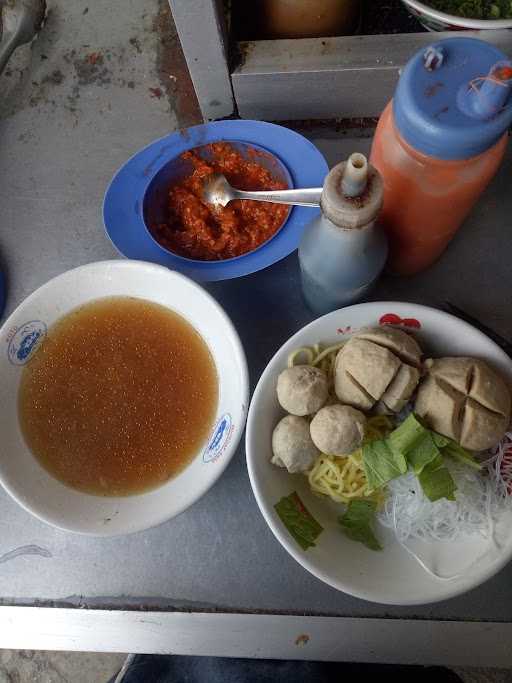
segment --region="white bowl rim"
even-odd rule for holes
[[[430,6],[423,3],[418,0],[402,0],[403,3],[411,7],[417,11],[426,15],[431,18],[443,23],[475,30],[509,29],[512,28],[512,19],[500,19],[496,20],[467,18],[449,14],[435,9]]]
[[[124,269],[130,269],[141,266],[154,271],[164,271],[179,280],[184,281],[198,291],[217,311],[232,336],[238,358],[242,390],[241,401],[243,408],[238,432],[227,447],[222,459],[213,473],[188,501],[183,502],[172,514],[163,512],[150,523],[143,522],[132,524],[129,531],[109,532],[108,527],[100,530],[90,531],[67,526],[43,514],[26,499],[21,499],[13,488],[5,482],[0,468],[0,485],[18,505],[37,519],[59,530],[91,537],[112,537],[129,535],[156,527],[176,517],[189,508],[207,493],[215,484],[224,472],[235,454],[244,432],[249,402],[249,376],[246,355],[237,330],[224,309],[210,293],[193,280],[179,272],[158,264],[130,259],[112,259],[88,263],[58,274],[37,288],[18,305],[0,327],[0,332],[12,326],[11,321],[24,307],[47,289],[51,288],[59,278],[69,274],[109,266]],[[139,495],[144,495],[156,489],[152,489]],[[78,492],[85,496],[91,495],[84,492]]]
[[[254,428],[252,419],[253,407],[262,388],[264,376],[269,366],[280,352],[283,346],[302,336],[304,332],[317,325],[318,321],[340,311],[348,311],[355,308],[361,309],[379,306],[394,311],[409,305],[413,311],[435,313],[454,321],[459,325],[478,335],[496,348],[500,355],[512,362],[502,349],[485,334],[470,324],[451,314],[431,306],[403,301],[374,301],[352,305],[327,314],[310,322],[285,341],[268,362],[258,381],[253,393],[247,419],[245,442],[247,467],[252,490],[261,513],[274,536],[289,554],[306,570],[318,579],[337,590],[369,602],[397,606],[410,606],[431,604],[456,597],[476,588],[497,574],[512,558],[512,547],[484,572],[478,575],[478,580],[471,586],[459,586],[438,598],[423,599],[387,600],[382,597],[377,598],[365,590],[356,590],[353,586],[347,587],[342,581],[333,579],[326,573],[320,569],[305,555],[301,554],[291,535],[283,528],[275,524],[266,508],[270,507],[260,491],[256,479],[256,475],[249,453]]]

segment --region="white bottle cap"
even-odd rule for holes
[[[347,162],[343,162],[335,166],[326,177],[321,198],[321,206],[323,214],[333,223],[339,227],[347,229],[362,228],[375,221],[382,207],[383,199],[383,183],[381,175],[373,165],[369,164],[365,156],[361,154],[353,154]]]

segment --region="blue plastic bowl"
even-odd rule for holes
[[[215,281],[233,278],[256,272],[284,258],[297,248],[304,226],[318,213],[318,209],[294,207],[280,230],[268,241],[256,250],[235,258],[219,261],[200,261],[179,256],[163,247],[152,236],[144,221],[150,214],[153,219],[162,212],[164,187],[176,169],[175,161],[184,151],[213,142],[244,142],[264,149],[277,158],[294,187],[317,187],[322,185],[328,170],[325,159],[313,144],[296,132],[277,125],[258,121],[231,120],[205,124],[171,134],[153,143],[133,156],[115,175],[106,192],[103,209],[104,222],[107,234],[120,253],[129,258],[159,263],[199,281]]]

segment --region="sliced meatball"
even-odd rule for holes
[[[503,379],[488,365],[484,362],[480,360],[473,360],[474,372],[469,393],[469,396],[486,408],[497,413],[509,417],[511,409],[511,398],[510,393]]]
[[[465,401],[465,396],[446,383],[439,383],[435,377],[429,376],[420,386],[415,404],[415,411],[419,417],[423,418],[427,426],[443,435],[458,441],[460,437],[462,412]]]
[[[368,411],[373,407],[375,400],[361,387],[357,383],[351,375],[341,367],[337,357],[335,369],[335,392],[338,399],[344,404],[350,405],[356,408]]]
[[[373,342],[390,350],[403,361],[418,368],[421,362],[422,351],[414,337],[400,329],[387,326],[382,326],[377,328],[371,328],[358,332],[354,337]]]
[[[471,450],[485,450],[495,445],[503,438],[510,420],[511,397],[505,381],[486,363],[478,359],[463,357],[448,357],[437,359],[428,359],[425,364],[428,375],[419,390],[416,405],[416,411],[420,417],[424,417],[427,424],[432,428],[445,435],[458,441],[462,446]]]
[[[374,402],[379,400],[395,376],[401,364],[400,360],[387,349],[372,342],[352,337],[338,354],[335,367],[335,390],[340,401],[345,402],[344,398],[346,374],[350,375],[364,392],[370,396]]]
[[[462,425],[462,430],[460,438],[460,443],[463,447],[473,451],[481,451],[486,450],[492,447],[503,438],[508,426],[508,418],[500,414],[488,410],[474,400],[470,398],[465,403]]]
[[[394,412],[399,412],[404,408],[414,392],[419,382],[420,374],[417,368],[402,363],[400,368],[381,398],[381,402]]]
[[[430,375],[440,379],[448,384],[458,391],[464,394],[468,394],[471,379],[473,372],[473,360],[469,358],[459,357],[447,358],[429,359],[425,362],[425,367]]]

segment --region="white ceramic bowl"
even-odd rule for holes
[[[427,307],[407,303],[379,302],[352,306],[321,317],[298,332],[279,349],[263,373],[254,392],[249,412],[246,435],[247,464],[252,487],[260,509],[276,538],[301,565],[319,579],[339,590],[370,601],[387,604],[408,605],[440,601],[467,591],[490,578],[512,558],[512,533],[504,533],[512,527],[512,513],[505,516],[499,530],[504,536],[500,550],[492,550],[487,542],[474,535],[456,543],[433,543],[417,549],[430,566],[436,566],[439,573],[445,576],[459,574],[458,578],[443,581],[427,574],[395,539],[393,533],[377,525],[378,534],[384,545],[384,551],[374,552],[344,536],[337,522],[341,507],[312,494],[304,475],[291,475],[270,463],[272,430],[284,413],[278,403],[275,391],[277,376],[286,365],[288,354],[298,347],[321,343],[334,343],[362,327],[376,326],[389,319],[382,317],[391,314],[416,336],[424,351],[430,355],[470,355],[487,360],[512,382],[512,361],[494,342],[466,323],[450,315]],[[304,551],[298,546],[276,514],[274,506],[280,499],[296,490],[307,508],[324,528],[314,548]]]
[[[424,27],[431,31],[468,30],[495,30],[512,29],[512,19],[488,20],[475,19],[467,18],[449,14],[439,11],[424,3],[417,0],[401,0],[407,9],[421,22]]]
[[[238,336],[231,322],[217,302],[199,286],[187,278],[164,267],[137,261],[106,261],[83,266],[60,275],[38,289],[17,308],[0,330],[0,482],[9,494],[27,510],[40,519],[59,528],[80,533],[105,536],[135,532],[158,524],[175,516],[195,502],[215,483],[226,467],[235,451],[244,428],[248,398],[248,376],[245,356]],[[99,497],[76,491],[64,485],[46,472],[27,448],[19,427],[17,409],[17,392],[23,366],[34,352],[50,325],[73,309],[88,302],[107,296],[130,296],[156,302],[180,314],[192,324],[208,345],[216,364],[219,380],[219,404],[212,434],[188,467],[175,478],[147,493],[125,497]]]

